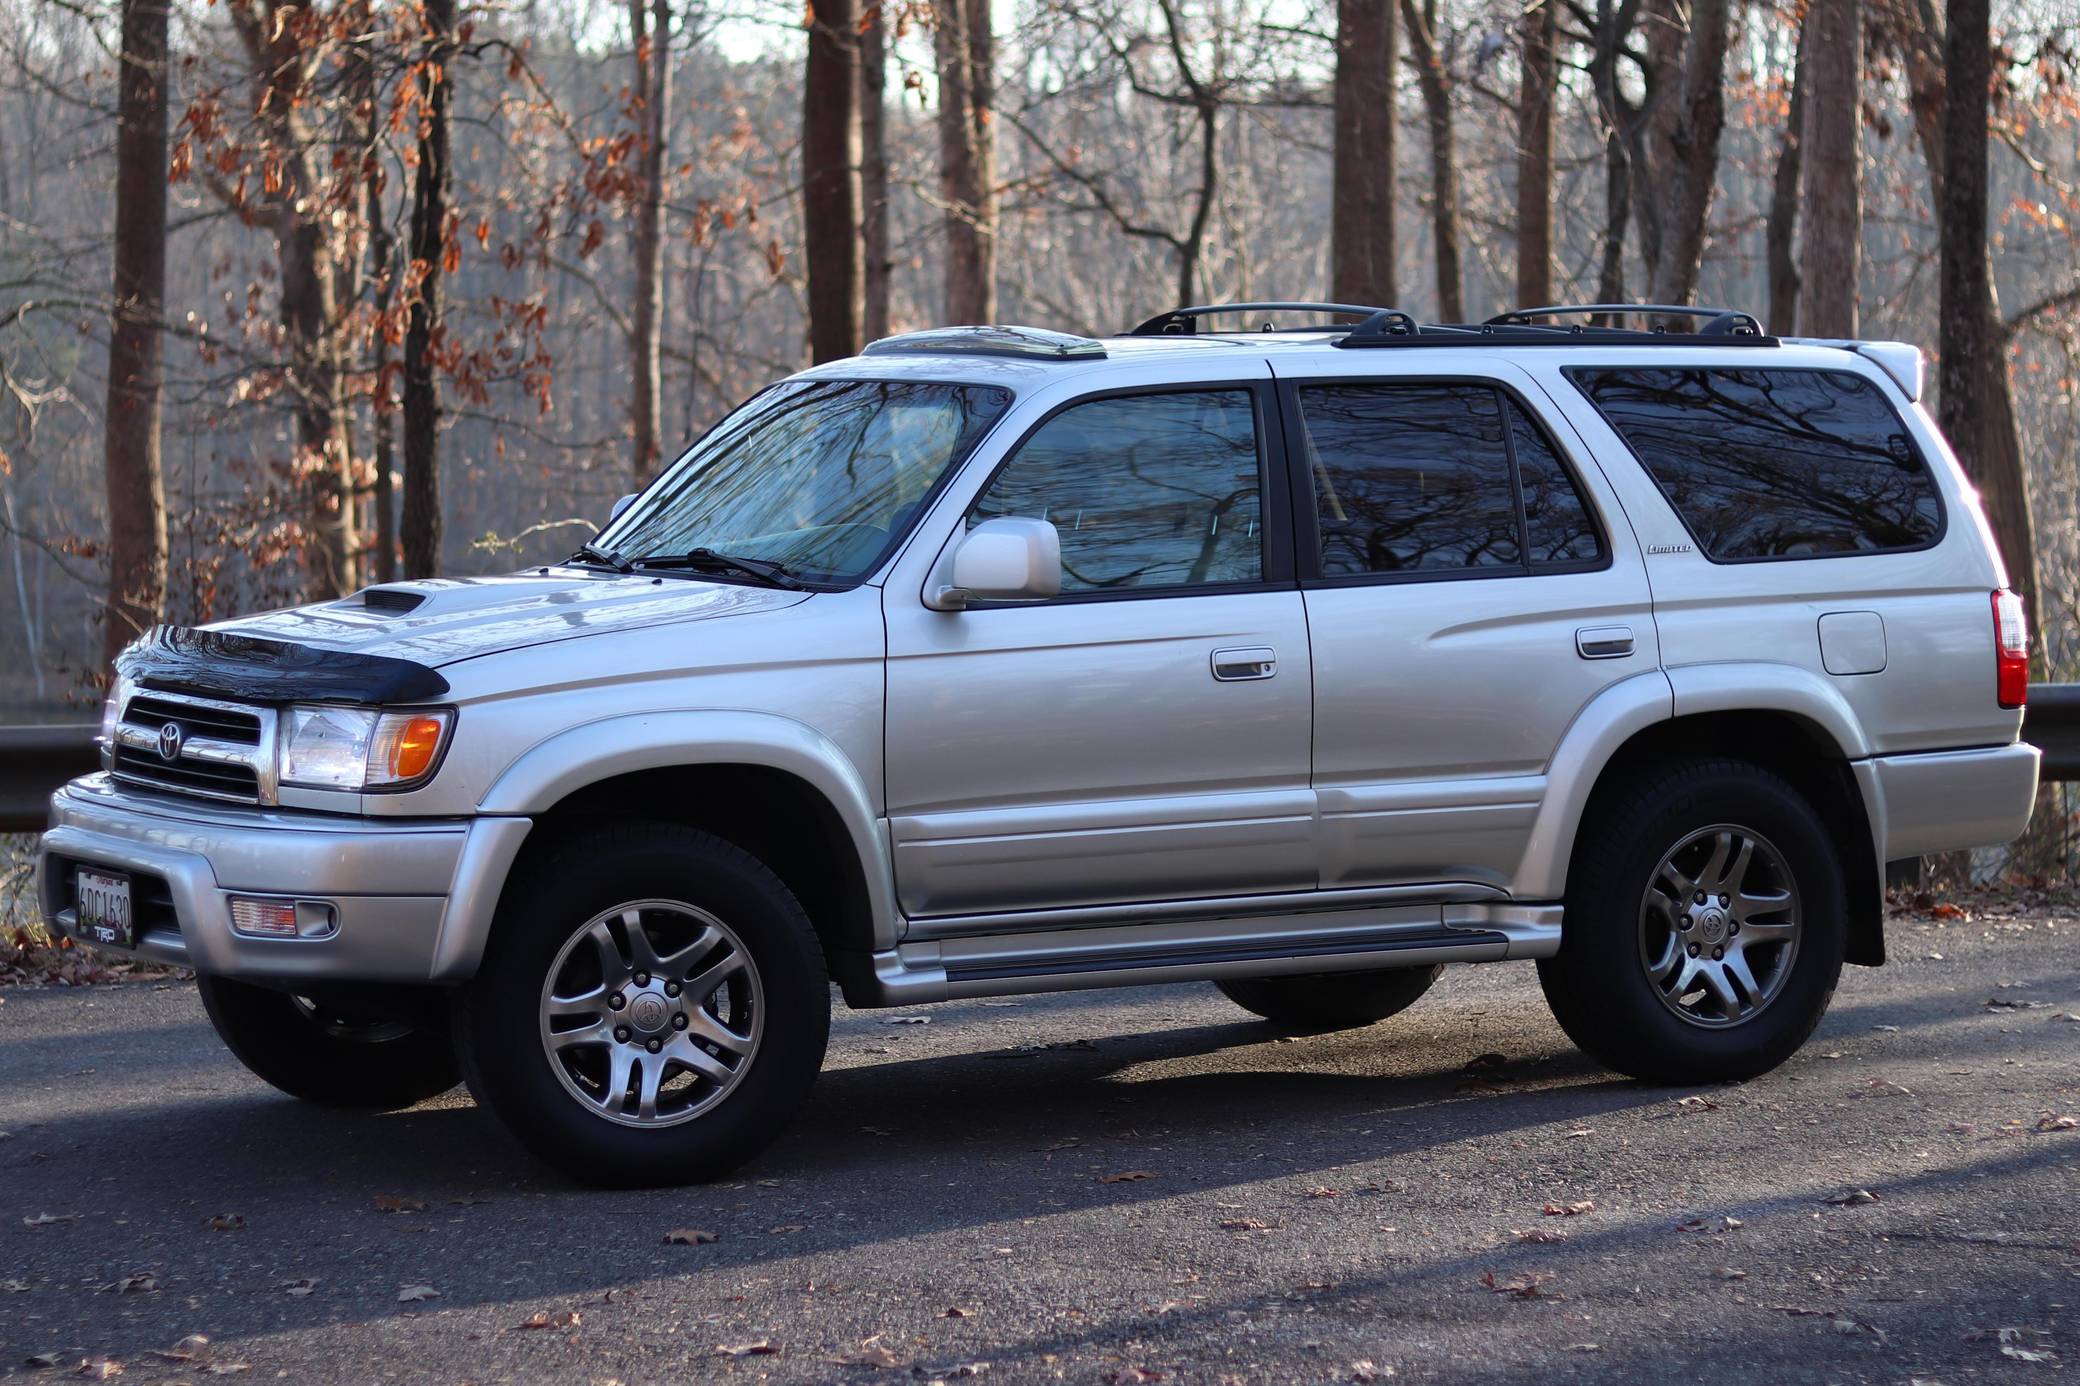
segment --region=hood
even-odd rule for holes
[[[341,599],[213,624],[207,632],[287,642],[315,649],[401,660],[432,668],[475,657],[597,634],[785,608],[807,599],[807,593],[672,577],[598,575],[580,569],[554,568],[492,578],[432,579],[375,586]]]

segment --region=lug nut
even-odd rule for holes
[[[646,1048],[650,1053],[655,1054],[661,1051],[662,1043],[660,1039],[653,1038],[647,1042]]]
[[[1698,944],[1692,943],[1687,946],[1687,954],[1691,957],[1696,957],[1699,952]]]
[[[630,1039],[631,1031],[625,1026],[623,1027],[616,1027],[613,1033],[616,1041],[626,1043]]]
[[[624,995],[617,993],[608,998],[608,1004],[610,1009],[618,1011],[624,1007],[626,1003]]]
[[[633,982],[638,987],[648,987],[650,979],[647,973],[639,972],[634,975]]]
[[[678,1013],[673,1016],[672,1024],[676,1030],[685,1030],[688,1026],[689,1022],[687,1016],[683,1013]]]
[[[1695,927],[1695,921],[1686,914],[1680,924],[1680,930],[1685,933],[1691,932]]]
[[[1730,896],[1721,895],[1718,900],[1720,907],[1725,908],[1730,905]]]
[[[1714,947],[1712,955],[1714,960],[1723,960],[1724,950],[1722,947]]]
[[[682,988],[678,982],[674,981],[665,983],[664,991],[666,995],[670,997],[676,997],[680,995]]]
[[[1707,896],[1701,892],[1695,896],[1695,903],[1699,905],[1703,905],[1707,903]]]
[[[1730,921],[1728,927],[1729,936],[1737,935],[1739,930],[1739,923]]]

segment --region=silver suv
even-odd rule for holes
[[[1533,959],[1560,1025],[1603,1064],[1652,1081],[1737,1080],[1780,1064],[1816,1027],[1845,963],[1882,963],[1882,867],[1888,859],[2007,841],[2028,821],[2039,758],[2018,736],[2027,678],[2026,630],[1973,491],[1922,405],[1921,355],[1905,344],[1772,339],[1742,313],[1632,307],[1652,329],[1611,327],[1617,309],[1525,310],[1479,326],[1420,326],[1401,313],[1332,304],[1185,308],[1103,341],[1023,328],[955,328],[898,337],[772,385],[715,426],[566,562],[502,577],[383,584],[341,600],[194,629],[161,628],[123,654],[105,720],[105,768],[55,795],[40,884],[51,924],[84,943],[193,969],[218,1033],[252,1071],[295,1096],[348,1106],[408,1105],[462,1079],[534,1152],[592,1183],[659,1183],[716,1176],[772,1141],[816,1076],[826,1045],[832,979],[853,1007],[1198,979],[1283,1027],[1365,1026],[1414,1003],[1448,963]]]

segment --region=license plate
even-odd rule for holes
[[[77,927],[79,932],[87,941],[126,948],[134,946],[135,938],[130,879],[126,876],[81,869],[76,874]]]

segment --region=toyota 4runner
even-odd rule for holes
[[[1448,963],[1531,959],[1565,1033],[1604,1065],[1653,1081],[1743,1079],[1783,1062],[1816,1027],[1845,963],[1881,964],[1885,861],[2006,841],[2028,821],[2039,756],[2020,740],[2027,632],[1974,492],[1924,408],[1921,354],[1899,343],[1773,339],[1743,313],[1655,307],[1520,310],[1479,326],[1421,325],[1393,310],[1259,303],[1178,310],[1108,340],[1018,328],[952,328],[897,337],[772,385],[717,424],[565,562],[501,577],[386,583],[335,601],[192,629],[161,627],[123,653],[104,719],[103,768],[56,793],[39,873],[45,916],[80,943],[195,970],[209,1018],[238,1059],[277,1088],[320,1103],[396,1107],[466,1083],[523,1143],[579,1179],[611,1185],[714,1177],[773,1140],[821,1067],[833,979],[855,1007],[1200,978],[1279,1025],[1364,1026],[1414,1003]]]

